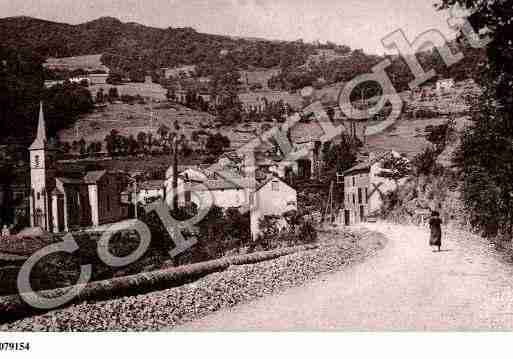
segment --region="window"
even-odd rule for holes
[[[354,187],[356,185],[355,181],[355,177],[357,176],[352,176],[352,186]]]
[[[358,203],[361,204],[363,203],[362,193],[362,189],[360,188],[358,188]]]
[[[37,200],[40,200],[40,192],[37,192]]]
[[[279,191],[279,182],[277,181],[273,181],[272,184],[272,191]]]
[[[337,173],[336,176],[337,180],[337,184],[343,184],[344,182],[344,175],[342,174]]]
[[[110,212],[111,208],[110,210],[110,196],[106,196],[106,202],[107,212]]]
[[[37,155],[35,157],[35,167],[40,167],[40,157],[41,156]]]
[[[368,203],[368,189],[366,186],[365,191],[365,203]]]
[[[354,193],[353,194],[352,196],[353,200],[353,204],[356,205],[356,197]]]

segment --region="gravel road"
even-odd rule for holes
[[[375,256],[359,264],[331,274],[325,275],[301,287],[291,288],[278,295],[270,296],[229,309],[222,310],[204,318],[181,326],[178,330],[392,330],[513,330],[513,266],[501,260],[500,255],[483,239],[460,232],[452,232],[444,236],[443,253],[434,253],[428,245],[428,234],[426,228],[378,223],[365,225],[365,228],[383,233],[389,240],[388,246]]]
[[[291,287],[299,286],[327,273],[341,270],[369,258],[385,246],[386,241],[381,234],[368,231],[361,231],[357,234],[341,231],[331,231],[321,233],[317,249],[298,252],[272,260],[246,265],[233,265],[224,271],[208,275],[192,283],[182,286],[135,296],[123,297],[104,301],[76,304],[44,314],[27,318],[0,326],[0,331],[143,331],[169,330],[184,323],[203,317],[213,312],[238,305],[265,296],[276,294]]]

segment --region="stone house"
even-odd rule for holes
[[[251,233],[253,239],[256,239],[259,233],[261,233],[259,226],[260,220],[267,216],[281,216],[286,212],[293,210],[297,210],[297,191],[279,177],[272,176],[259,184],[255,191],[251,195],[251,209],[250,213]]]
[[[397,187],[397,182],[378,176],[384,170],[382,166],[383,161],[389,156],[397,157],[401,155],[393,151],[388,151],[381,153],[372,153],[367,160],[349,169],[343,173],[344,197],[343,223],[346,225],[351,225],[363,222],[371,215],[380,210],[383,203],[383,196]]]

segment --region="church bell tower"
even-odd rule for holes
[[[48,145],[42,101],[40,107],[36,139],[29,148],[30,156],[31,195],[30,198],[30,223],[32,227],[40,227],[47,231],[51,231],[52,218],[51,213],[51,209],[50,194],[54,186],[53,183],[54,179],[52,175],[52,171],[55,159],[54,154],[54,150]]]

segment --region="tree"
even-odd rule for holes
[[[325,168],[330,170],[335,168],[337,173],[342,173],[356,164],[358,147],[361,147],[361,142],[344,133],[342,133],[336,143],[330,142],[324,143],[322,150]]]
[[[168,135],[170,131],[169,127],[165,125],[161,125],[158,130],[157,133],[159,135],[162,142],[163,143],[167,142],[168,140]]]
[[[396,157],[392,155],[384,160],[382,164],[382,171],[377,176],[391,180],[392,180],[397,184],[400,180],[410,175],[411,173],[411,167],[410,163],[407,158],[400,156]]]
[[[116,72],[110,72],[108,77],[106,81],[108,85],[109,84],[114,85],[118,85],[122,83],[122,75]]]
[[[442,153],[445,148],[450,137],[454,131],[453,125],[453,121],[450,121],[444,124],[436,126],[427,126],[425,130],[426,134],[426,139],[433,144],[438,152]]]
[[[139,149],[139,144],[137,140],[135,139],[133,135],[130,135],[128,139],[128,153],[131,155],[133,155],[137,153]]]
[[[78,143],[79,148],[79,152],[82,156],[87,154],[87,144],[84,138],[81,138]]]
[[[221,154],[227,149],[230,147],[230,141],[228,137],[224,136],[219,133],[216,133],[216,134],[209,136],[206,143],[205,149],[211,154],[215,156],[219,156]]]
[[[105,137],[106,149],[109,155],[109,156],[113,156],[115,153],[116,146],[115,145],[115,140],[110,134]]]
[[[116,87],[111,87],[108,92],[108,96],[110,101],[113,101],[119,99],[119,95],[118,90]]]
[[[147,139],[146,133],[141,131],[141,132],[138,133],[137,138],[138,147],[141,151],[145,151]]]
[[[413,169],[416,176],[424,175],[428,176],[437,172],[437,164],[436,162],[439,152],[432,146],[427,147],[413,159]]]
[[[513,6],[513,0],[491,0],[487,1],[473,0],[442,0],[438,7],[440,9],[448,9],[456,4],[472,12],[468,20],[477,34],[481,33],[481,40],[487,39],[486,51],[487,57],[478,68],[475,79],[484,89],[478,104],[474,104],[473,125],[465,130],[456,159],[463,179],[463,197],[473,225],[484,230],[489,236],[502,232],[513,238],[513,86],[513,68],[511,64],[513,57],[513,23],[511,19],[511,10]],[[468,42],[476,47],[476,36],[472,39],[465,38],[462,30],[459,40]]]
[[[166,97],[168,100],[169,101],[176,101],[176,93],[174,88],[168,88],[166,95]]]
[[[105,99],[105,96],[103,88],[101,88],[97,91],[96,96],[96,100],[95,98],[96,103],[104,103]]]
[[[66,154],[70,152],[72,148],[69,142],[63,142],[61,145],[61,149],[63,153],[67,153]]]
[[[79,141],[73,140],[72,143],[72,147],[71,145],[72,150],[74,153],[78,153],[80,148],[78,142]]]

